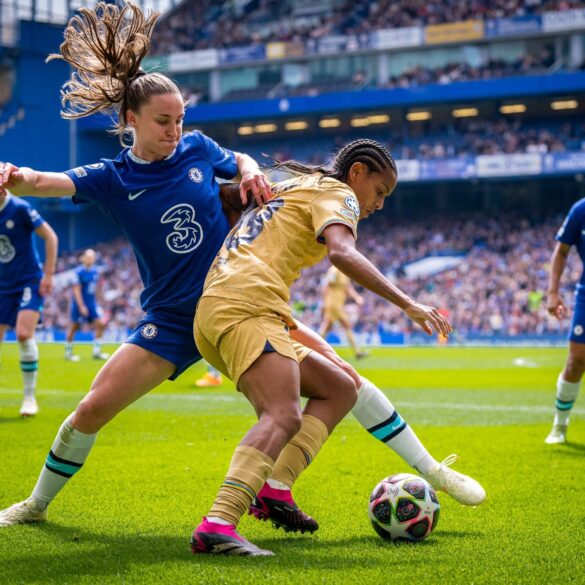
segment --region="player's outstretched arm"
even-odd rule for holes
[[[547,310],[549,314],[560,320],[564,319],[567,314],[567,310],[559,291],[561,278],[565,268],[570,250],[570,245],[561,242],[557,242],[551,258],[551,262],[547,295]]]
[[[57,197],[74,195],[76,191],[73,181],[64,173],[44,172],[39,172],[27,167],[18,167],[13,164],[9,163],[0,163],[0,195],[6,195],[7,190],[18,196]]]
[[[420,326],[427,334],[432,335],[433,330],[443,335],[447,336],[452,330],[450,323],[436,308],[418,303],[412,299],[388,280],[384,276],[371,262],[356,249],[354,237],[349,227],[338,222],[327,227],[323,232],[326,242],[330,261],[334,265],[352,280],[402,309],[408,317]]]

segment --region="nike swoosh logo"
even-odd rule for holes
[[[148,189],[144,189],[140,191],[133,194],[131,193],[128,194],[128,198],[129,200],[133,200],[137,198],[147,190]]]

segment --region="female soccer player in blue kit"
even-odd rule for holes
[[[106,160],[62,173],[43,173],[7,164],[0,166],[0,193],[9,188],[15,192],[39,196],[74,196],[74,201],[93,201],[117,222],[134,249],[145,288],[140,299],[147,315],[97,375],[91,389],[59,431],[31,497],[0,512],[0,527],[46,519],[46,508],[65,484],[83,466],[99,430],[123,409],[168,378],[174,379],[201,357],[193,341],[193,317],[208,269],[229,231],[229,222],[223,212],[215,177],[232,178],[240,172],[240,197],[243,203],[249,190],[260,205],[271,197],[270,185],[251,158],[224,149],[198,131],[181,136],[184,105],[177,86],[162,74],[141,72],[139,63],[148,50],[149,40],[156,17],[145,18],[138,8],[128,3],[123,9],[100,2],[93,10],[84,9],[69,22],[59,56],[74,67],[74,75],[64,88],[64,117],[75,118],[102,111],[118,114],[117,133],[132,132],[132,146],[123,150],[115,160]],[[435,474],[441,486],[451,485],[450,494],[464,504],[470,479],[434,461],[406,424],[401,425],[402,438],[408,435],[408,447],[387,444],[425,474],[421,461]],[[394,409],[383,393],[371,385],[370,391],[360,390],[360,401],[368,406],[355,416],[367,428],[374,427],[379,417],[394,416]],[[307,346],[323,353],[328,360],[360,380],[356,373],[329,349],[306,335]],[[318,398],[332,402],[342,399],[339,387],[319,377]]]
[[[80,258],[81,263],[74,271],[75,276],[71,287],[72,291],[71,306],[71,322],[67,334],[65,346],[65,360],[76,362],[80,360],[80,356],[73,354],[73,341],[76,333],[84,322],[89,324],[94,330],[93,359],[105,360],[110,356],[106,353],[102,353],[101,348],[103,332],[106,324],[102,316],[102,311],[97,301],[96,293],[100,276],[98,270],[95,266],[96,254],[93,249],[87,249]]]
[[[250,190],[260,204],[271,196],[269,183],[251,157],[226,150],[198,131],[182,135],[184,104],[177,85],[160,73],[143,73],[139,64],[148,51],[150,36],[157,16],[145,17],[138,7],[129,4],[122,8],[100,2],[93,10],[84,9],[69,22],[59,56],[74,67],[74,74],[64,87],[64,117],[79,118],[99,111],[118,114],[117,133],[131,133],[133,146],[124,148],[116,159],[76,168],[63,173],[40,172],[8,163],[1,165],[0,196],[4,198],[9,188],[13,193],[44,197],[73,196],[75,202],[93,202],[116,221],[134,249],[144,286],[140,301],[146,316],[96,376],[89,393],[61,426],[31,498],[0,513],[0,526],[45,519],[47,506],[69,479],[81,468],[93,445],[97,432],[123,409],[167,379],[174,379],[200,358],[193,337],[193,317],[207,271],[230,228],[222,207],[216,176],[228,179],[241,175],[241,197]]]
[[[552,428],[545,441],[548,444],[565,444],[571,410],[578,396],[585,367],[585,273],[584,271],[576,288],[576,297],[569,337],[569,354],[565,367],[557,378],[556,410]],[[561,279],[571,247],[575,246],[582,262],[585,260],[585,199],[581,199],[573,205],[556,236],[557,243],[552,256],[547,297],[547,309],[550,315],[562,321],[567,315],[567,309],[559,292]]]
[[[54,231],[38,212],[25,201],[4,191],[0,193],[0,345],[8,328],[15,328],[20,352],[20,364],[24,385],[24,396],[20,411],[21,416],[33,416],[37,414],[38,408],[35,394],[38,366],[38,349],[34,335],[43,309],[44,297],[53,290],[53,276],[57,254],[58,239]],[[45,241],[45,263],[41,268],[33,240],[33,232]]]

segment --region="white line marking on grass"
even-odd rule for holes
[[[554,414],[554,406],[536,406],[512,404],[484,404],[436,402],[419,401],[415,402],[406,402],[398,400],[394,403],[399,404],[401,408],[434,409],[448,410],[508,412],[547,413]],[[177,401],[196,402],[240,402],[245,403],[239,395],[199,394],[146,394],[147,399],[161,401],[172,399]],[[79,396],[81,393],[59,390],[42,390],[37,393],[41,400],[43,395],[56,396]],[[22,395],[22,389],[5,389],[0,391],[0,395]],[[571,413],[579,415],[585,415],[585,409],[574,408]]]
[[[524,358],[517,358],[513,360],[513,364],[520,367],[533,368],[538,368],[539,366],[540,365],[535,362],[531,361]]]
[[[146,394],[145,396],[149,399],[165,400],[172,399],[183,399],[187,401],[202,402],[234,402],[243,400],[236,393],[232,396],[228,395],[208,394],[189,394],[165,393],[163,394]],[[73,397],[84,396],[88,392],[70,391],[51,389],[49,390],[37,390],[37,397],[50,396],[69,396]],[[5,395],[22,395],[23,389],[16,389],[10,388],[0,390],[0,396]]]
[[[400,401],[396,401],[401,407],[412,408],[429,408],[455,410],[476,411],[500,411],[513,412],[517,411],[522,412],[542,412],[554,414],[554,407],[550,406],[525,406],[513,404],[503,405],[481,404],[442,403],[421,402],[409,403]],[[585,410],[581,409],[573,409],[571,412],[575,414],[585,414]]]

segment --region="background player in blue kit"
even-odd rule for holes
[[[544,441],[548,444],[565,443],[570,413],[579,393],[582,377],[585,370],[585,271],[576,287],[576,299],[569,337],[569,356],[564,368],[557,380],[556,410],[552,430]],[[557,243],[551,259],[547,300],[547,309],[549,314],[562,321],[567,315],[567,309],[559,292],[561,277],[566,265],[571,246],[575,246],[582,262],[585,262],[585,199],[581,199],[573,205],[556,236]]]
[[[98,431],[122,410],[168,378],[174,379],[200,358],[193,337],[193,317],[208,269],[231,227],[223,209],[216,177],[230,179],[240,175],[240,195],[244,203],[249,190],[260,205],[271,197],[269,182],[250,157],[226,150],[198,131],[183,135],[184,102],[176,84],[160,73],[143,73],[139,63],[147,53],[157,14],[146,17],[138,7],[127,3],[123,8],[99,2],[93,9],[84,9],[68,23],[59,56],[73,67],[73,75],[63,88],[63,116],[76,119],[99,111],[117,116],[116,132],[133,137],[131,147],[124,148],[117,158],[59,173],[40,172],[10,164],[0,165],[0,194],[11,188],[16,193],[45,197],[74,196],[75,202],[93,202],[117,223],[133,248],[144,285],[140,303],[146,315],[97,375],[88,394],[61,426],[30,499],[0,512],[0,526],[45,520],[47,506],[72,476],[82,467],[93,445]]]
[[[87,249],[80,258],[81,265],[75,269],[75,279],[72,285],[71,314],[71,323],[67,333],[65,348],[65,358],[70,361],[79,361],[80,357],[73,354],[73,342],[75,334],[84,322],[89,323],[94,330],[93,358],[105,360],[110,356],[101,352],[102,337],[105,326],[101,309],[97,303],[96,294],[99,281],[99,271],[95,268],[96,256],[94,249]]]
[[[38,348],[34,337],[43,307],[44,297],[52,291],[58,241],[56,234],[50,226],[30,204],[4,190],[0,190],[0,344],[8,328],[15,328],[20,351],[20,363],[24,384],[24,395],[20,413],[24,416],[35,416],[38,410],[35,394],[38,366]],[[41,266],[34,243],[33,232],[45,241],[45,264]]]

